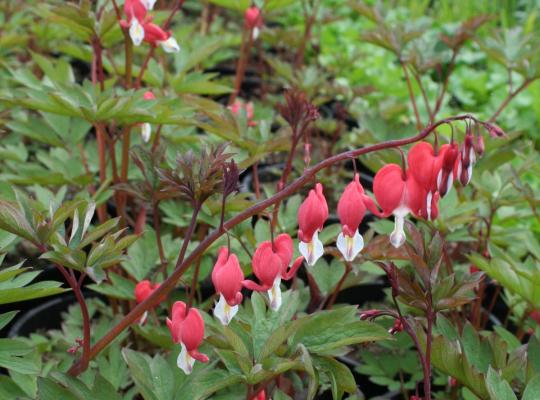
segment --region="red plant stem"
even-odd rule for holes
[[[426,344],[425,361],[424,359],[426,365],[424,369],[424,392],[425,400],[431,400],[431,359],[432,337],[432,333],[433,323],[436,315],[432,308],[432,296],[430,291],[428,298],[426,315],[427,321]]]
[[[430,119],[430,123],[433,123],[434,119],[434,116],[432,111],[430,105],[424,86],[422,83],[421,78],[417,73],[413,71],[413,75],[420,89],[426,109],[429,115]]]
[[[240,56],[237,65],[233,91],[230,96],[228,105],[232,105],[236,99],[240,91],[241,87],[243,81],[245,76],[245,72],[248,62],[249,58],[249,54],[253,43],[253,35],[252,30],[245,27],[242,34],[242,39],[240,51]]]
[[[125,85],[126,89],[131,88],[132,81],[132,77],[133,73],[132,74],[133,54],[133,45],[129,36],[128,32],[124,28],[123,33],[124,33],[125,47]]]
[[[194,273],[192,278],[192,282],[189,293],[189,297],[187,305],[187,309],[191,308],[195,296],[197,284],[198,282],[199,273],[200,269],[201,259],[200,257],[196,262],[195,264],[195,268]]]
[[[150,60],[153,56],[155,51],[155,47],[154,45],[150,45],[150,49],[145,58],[141,67],[135,83],[135,88],[138,89],[141,87],[142,80],[145,72],[148,66]]]
[[[167,273],[168,261],[165,254],[162,242],[161,235],[161,230],[159,212],[159,202],[154,200],[153,205],[153,227],[155,232],[156,238],[156,242],[158,249],[160,261],[160,269],[162,272],[164,281],[167,277]]]
[[[400,63],[404,72],[405,79],[407,84],[410,100],[413,108],[416,120],[417,127],[418,131],[422,129],[422,125],[419,114],[414,94],[410,78],[407,67],[405,63],[405,62],[400,60]]]
[[[70,275],[64,267],[58,264],[54,264],[63,276],[68,284],[71,288],[79,304],[83,322],[83,354],[80,360],[71,368],[69,372],[72,376],[76,376],[84,371],[88,366],[90,359],[90,352],[91,348],[90,343],[90,319],[87,305],[81,290],[80,284],[84,278],[85,274],[80,275],[82,278],[79,283],[74,276]],[[47,252],[46,246],[42,244],[38,245],[39,250],[43,253]],[[69,271],[73,274],[72,270]]]
[[[489,122],[494,122],[507,105],[512,101],[514,97],[518,95],[518,94],[529,86],[534,80],[532,79],[526,79],[517,89],[512,92],[510,92],[503,102],[501,104],[499,107],[488,121]]]
[[[151,151],[153,152],[151,153],[155,153],[159,146],[160,142],[162,126],[160,123],[157,127],[156,132],[153,143]]]
[[[278,191],[282,190],[283,187],[285,187],[288,178],[292,170],[292,165],[294,158],[297,144],[302,133],[302,130],[298,131],[298,129],[293,129],[291,145],[286,163],[285,168],[277,186]],[[270,223],[271,225],[271,230],[273,233],[277,225],[280,205],[281,205],[281,200],[275,203]]]
[[[396,297],[392,295],[392,299],[400,320],[406,333],[410,336],[414,343],[422,366],[424,378],[424,390],[425,400],[431,400],[431,376],[430,361],[427,360],[427,345],[426,348],[426,354],[424,354],[421,344],[416,333],[402,313],[398,303]],[[431,325],[430,321],[432,319],[428,317],[428,336],[431,336]],[[429,348],[431,349],[431,344],[430,342]],[[431,342],[431,338],[429,341]]]
[[[257,162],[253,164],[252,169],[253,177],[253,181],[255,196],[257,200],[260,199],[261,195],[260,188],[260,183],[258,171],[258,162]]]
[[[181,249],[178,256],[175,266],[175,272],[180,268],[184,260],[185,254],[190,240],[195,228],[196,224],[197,217],[200,210],[201,206],[200,204],[194,204],[194,207],[190,224],[186,233],[184,237],[184,241]]]
[[[131,126],[126,126],[122,131],[122,155],[120,175],[119,179],[120,183],[126,183],[128,179],[129,161],[130,136],[131,130]],[[117,203],[118,213],[124,220],[124,224],[127,225],[128,224],[128,220],[126,211],[127,193],[120,191],[117,197]]]
[[[442,102],[446,93],[448,86],[450,75],[452,74],[455,64],[456,59],[459,51],[459,47],[458,49],[453,49],[452,57],[449,63],[447,71],[443,85],[440,92],[433,110],[433,117],[434,119],[442,106]]]
[[[352,270],[352,266],[350,262],[345,262],[346,269],[345,270],[343,275],[337,284],[326,306],[326,309],[332,309],[333,304],[334,304],[338,294],[342,287],[347,277],[350,273]]]
[[[194,250],[184,259],[185,251],[190,235],[186,234],[184,244],[179,255],[174,272],[144,301],[135,307],[120,321],[103,336],[90,350],[90,360],[98,354],[125,329],[138,319],[146,311],[156,306],[161,300],[165,296],[175,288],[178,281],[191,265],[198,258],[217,240],[228,230],[254,215],[262,212],[269,207],[292,195],[313,179],[318,172],[335,164],[373,152],[402,146],[422,140],[442,124],[470,119],[480,122],[471,115],[467,114],[441,120],[425,128],[417,135],[402,139],[389,141],[341,153],[328,158],[305,170],[301,176],[274,195],[257,203],[231,218],[204,238]],[[194,228],[193,221],[196,217],[195,212],[190,227],[191,234]],[[78,365],[80,361],[71,367],[82,371]]]
[[[313,7],[312,13],[308,16],[307,11],[304,6],[304,18],[306,21],[303,37],[297,52],[295,62],[295,68],[301,68],[304,62],[306,45],[310,38],[312,29],[315,22],[320,2],[317,2],[317,5]]]
[[[95,125],[97,145],[98,149],[99,167],[99,172],[101,186],[106,180],[106,135],[104,127],[101,123],[96,123]],[[97,212],[100,223],[106,220],[106,204],[102,204],[97,207]]]

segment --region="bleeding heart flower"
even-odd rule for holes
[[[458,157],[458,161],[455,170],[456,178],[460,181],[463,186],[467,185],[472,177],[473,167],[476,160],[476,156],[474,146],[474,137],[470,132],[466,134],[465,139]]]
[[[243,280],[243,286],[251,290],[260,291],[266,291],[269,297],[271,309],[275,311],[279,309],[282,301],[280,284],[282,280],[289,280],[295,275],[303,260],[303,257],[298,257],[290,268],[289,267],[293,254],[293,242],[291,238],[288,234],[279,234],[274,241],[274,245],[269,241],[262,242],[258,247],[253,255],[252,264],[253,272],[261,283],[259,284],[250,280]]]
[[[153,284],[148,280],[144,280],[137,283],[135,287],[134,292],[137,304],[141,303],[145,300],[158,288],[159,288],[160,284]],[[141,317],[139,321],[139,325],[143,325],[147,322],[148,311],[145,312]]]
[[[316,262],[324,253],[324,248],[322,243],[318,238],[318,234],[323,228],[324,223],[328,217],[328,208],[326,200],[323,193],[323,188],[321,184],[317,183],[314,189],[310,190],[308,196],[301,205],[298,210],[298,222],[299,226],[298,237],[300,241],[299,246],[299,250],[306,260],[309,266],[313,266]]]
[[[390,241],[393,246],[397,248],[401,246],[405,241],[404,224],[404,218],[411,212],[416,215],[419,215],[425,200],[425,191],[410,174],[405,173],[399,165],[393,164],[388,164],[379,170],[375,176],[373,187],[375,197],[385,216],[393,214],[395,218],[395,227],[390,236]]]
[[[408,154],[409,172],[419,185],[425,192],[424,199],[420,214],[424,218],[431,220],[435,219],[438,212],[433,212],[436,210],[439,197],[443,197],[451,188],[453,181],[453,172],[458,156],[457,144],[443,144],[436,153],[431,143],[425,142],[420,142],[411,148]],[[439,192],[438,197],[435,192]]]
[[[337,246],[346,261],[353,261],[363,248],[364,244],[363,238],[358,231],[358,227],[362,221],[367,208],[376,215],[380,215],[379,211],[371,198],[366,195],[359,179],[359,175],[355,174],[353,181],[347,185],[338,203],[337,211],[342,227],[342,232],[338,235],[337,242]]]
[[[260,33],[260,29],[263,25],[263,20],[261,10],[256,6],[252,6],[247,9],[245,13],[244,18],[245,25],[247,29],[252,30],[252,36],[253,40],[257,39]]]
[[[176,301],[173,306],[171,315],[171,319],[167,318],[166,322],[172,337],[173,342],[176,344],[181,343],[181,351],[177,359],[177,364],[188,376],[192,371],[195,360],[206,363],[210,360],[206,355],[199,352],[198,348],[202,342],[204,337],[204,322],[198,310],[194,308],[190,308],[188,312],[185,302],[180,301]]]
[[[239,116],[242,109],[245,113],[248,125],[249,126],[256,126],[258,122],[253,120],[254,116],[254,107],[252,102],[244,103],[241,100],[237,99],[228,107],[235,116]]]
[[[228,325],[238,311],[238,306],[242,301],[243,297],[241,292],[244,275],[239,263],[237,256],[234,254],[229,254],[227,247],[222,247],[218,253],[218,258],[212,272],[212,280],[215,290],[220,296],[219,300],[214,310],[214,314],[220,321],[224,325]]]
[[[144,142],[146,143],[150,140],[151,134],[151,124],[146,122],[141,124],[141,136]],[[154,94],[150,91],[148,91],[143,94],[143,98],[146,100],[153,100],[156,98]]]
[[[455,167],[458,161],[459,151],[457,144],[451,142],[451,144],[442,146],[441,149],[442,161],[441,166],[437,174],[437,189],[440,195],[440,197],[444,197],[450,190],[453,184],[454,172]]]
[[[180,48],[176,40],[172,35],[171,32],[164,31],[161,27],[151,22],[146,22],[144,25],[144,41],[154,46],[159,45],[164,51],[168,53],[179,52]]]
[[[124,4],[124,12],[126,17],[126,21],[122,20],[120,21],[120,25],[124,28],[129,28],[129,33],[134,45],[139,46],[142,42],[144,38],[145,34],[143,24],[146,18],[148,9],[143,1],[139,0],[126,0]]]

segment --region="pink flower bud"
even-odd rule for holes
[[[254,6],[250,6],[246,11],[244,16],[245,26],[249,29],[253,29],[257,27],[260,27],[263,23],[263,21],[261,11],[258,7]]]

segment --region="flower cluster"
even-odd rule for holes
[[[159,45],[167,53],[178,52],[180,48],[177,42],[170,32],[164,30],[159,26],[152,22],[152,16],[148,15],[148,11],[153,9],[154,4],[156,0],[126,0],[124,4],[124,12],[126,20],[120,20],[120,25],[125,29],[129,29],[129,34],[135,46],[140,46],[143,40],[153,46]]]
[[[476,160],[476,154],[483,153],[483,140],[479,134],[476,142],[471,132],[467,132],[464,142],[460,148],[456,143],[445,144],[438,148],[427,142],[421,142],[413,146],[408,153],[408,168],[402,167],[396,164],[389,164],[380,169],[375,176],[373,188],[375,197],[383,212],[383,216],[386,217],[393,214],[395,218],[395,227],[390,236],[390,240],[393,246],[399,247],[405,242],[404,223],[404,218],[410,213],[419,218],[434,220],[438,215],[438,201],[450,191],[454,180],[459,180],[462,185],[467,185],[470,181],[474,164]]]
[[[438,216],[438,200],[449,192],[455,179],[465,185],[470,181],[476,156],[481,153],[479,146],[480,141],[468,133],[461,148],[455,143],[446,144],[438,148],[426,142],[421,142],[412,147],[408,154],[408,167],[404,165],[388,164],[379,170],[374,179],[373,190],[376,202],[363,189],[358,172],[345,188],[338,202],[337,211],[342,227],[335,243],[345,261],[350,262],[356,258],[364,246],[364,241],[358,229],[367,211],[379,217],[395,216],[395,227],[390,237],[391,244],[397,248],[405,242],[404,217],[410,213],[417,217],[432,220]],[[292,279],[305,259],[308,266],[313,266],[324,253],[324,246],[319,236],[329,215],[329,211],[322,184],[317,183],[298,209],[298,235],[300,256],[293,261],[294,245],[290,235],[283,233],[272,239],[259,244],[252,257],[252,271],[258,281],[246,279],[237,256],[226,247],[220,248],[211,276],[214,287],[219,297],[214,309],[214,316],[224,325],[228,325],[237,313],[243,298],[242,290],[245,289],[267,293],[270,309],[278,311],[282,303],[281,282]],[[191,373],[195,360],[207,362],[209,357],[197,351],[204,337],[204,322],[198,310],[179,301],[174,304],[171,319],[166,320],[174,342],[181,344],[181,351],[178,357],[178,366],[187,374]],[[135,293],[138,303],[145,300],[160,285],[154,285],[147,281],[142,281],[136,286]],[[394,334],[403,330],[402,320],[396,318],[389,332]],[[368,310],[361,315],[361,319],[372,319],[381,314],[380,310]]]

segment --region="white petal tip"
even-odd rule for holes
[[[144,38],[145,34],[143,26],[140,24],[136,18],[135,19],[134,17],[129,30],[129,34],[131,38],[134,45],[136,46],[140,46]]]
[[[309,266],[314,266],[318,259],[323,256],[324,252],[324,247],[322,242],[318,238],[318,232],[315,232],[312,238],[311,242],[308,243],[300,241],[299,246],[299,250]]]
[[[341,253],[346,261],[350,262],[354,260],[362,250],[364,246],[364,242],[362,237],[357,230],[353,237],[348,236],[341,233],[338,236],[336,244]]]
[[[141,135],[142,139],[145,143],[149,142],[151,135],[151,125],[148,123],[143,123],[141,126]]]
[[[187,350],[184,344],[183,343],[181,345],[182,347],[181,351],[178,356],[177,359],[177,365],[186,375],[190,375],[192,373],[195,360],[187,351]]]
[[[170,38],[164,41],[160,41],[159,44],[166,53],[175,53],[180,51],[180,47],[177,42],[175,38],[171,36]]]
[[[216,305],[214,309],[214,316],[219,320],[222,325],[227,326],[232,320],[238,311],[238,305],[232,306],[229,305],[222,294],[220,294],[220,298]]]
[[[282,297],[280,285],[281,283],[281,278],[279,275],[275,280],[273,285],[271,289],[269,291],[268,289],[268,294],[270,303],[270,307],[273,311],[277,311],[281,307],[282,301]]]
[[[406,238],[405,233],[403,228],[404,226],[404,218],[401,216],[396,216],[395,219],[395,226],[393,231],[390,235],[390,243],[391,243],[393,247],[398,248],[402,246],[405,242]]]

